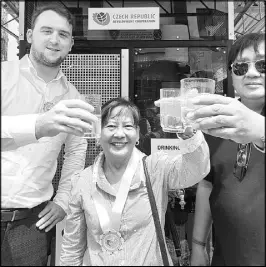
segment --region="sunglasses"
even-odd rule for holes
[[[234,165],[234,171],[233,173],[236,178],[241,182],[244,178],[246,174],[248,167],[250,157],[251,153],[251,143],[247,143],[249,144],[239,144],[238,147],[237,153],[237,157],[236,161]]]
[[[259,59],[261,60],[246,62],[236,62],[231,64],[231,68],[232,68],[234,74],[238,76],[242,76],[246,74],[248,72],[249,66],[252,63],[254,63],[256,69],[259,73],[264,74],[265,72],[265,60],[263,59]]]

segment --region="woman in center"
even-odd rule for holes
[[[146,185],[146,177],[144,171],[142,159],[145,155],[135,147],[139,141],[139,121],[140,117],[138,108],[131,102],[122,98],[115,98],[104,104],[102,108],[102,128],[100,142],[103,150],[95,160],[93,165],[74,175],[72,179],[72,187],[68,213],[65,226],[60,259],[60,266],[79,266],[83,265],[92,266],[153,266],[163,265],[162,259]],[[163,152],[156,152],[146,158],[146,163],[160,219],[161,227],[164,233],[165,215],[168,202],[168,190],[187,188],[197,183],[207,175],[210,169],[209,154],[209,149],[202,133],[198,130],[195,134],[191,134],[187,140],[181,140],[180,149],[176,154],[171,156]],[[172,265],[171,257],[167,251],[170,265]]]

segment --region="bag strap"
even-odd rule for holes
[[[150,202],[152,213],[155,225],[156,232],[159,244],[163,262],[164,266],[170,266],[169,263],[167,252],[164,240],[160,222],[159,216],[152,188],[148,171],[147,170],[146,162],[145,160],[147,156],[144,156],[142,160],[143,160],[144,172],[145,174],[147,187],[148,195]]]
[[[169,202],[168,204],[166,214],[166,218],[168,225],[170,233],[171,231],[172,238],[175,248],[176,256],[179,257],[181,256],[181,248],[179,234],[176,228],[174,219],[173,214],[173,210],[172,212]]]

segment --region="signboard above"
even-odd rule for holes
[[[160,13],[159,7],[150,7],[146,8],[142,7],[137,7],[139,8],[133,7],[135,8],[88,8],[88,30],[153,30],[161,28],[159,23],[160,17]]]

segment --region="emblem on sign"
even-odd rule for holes
[[[121,247],[124,242],[124,240],[119,232],[112,230],[102,234],[100,237],[100,244],[102,248],[103,251],[108,253],[110,254],[114,254],[121,250]]]
[[[98,13],[94,13],[93,15],[93,19],[97,24],[102,25],[108,25],[110,21],[110,16],[108,12],[104,13],[105,12],[102,12]]]

